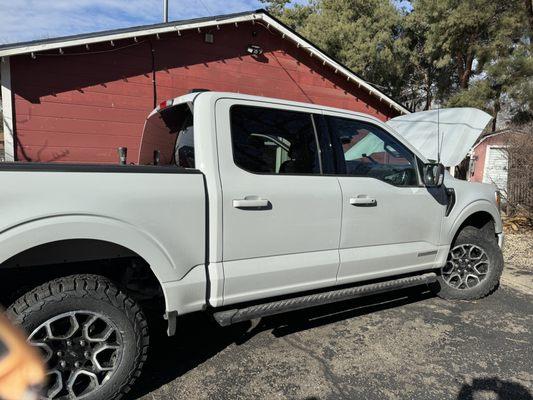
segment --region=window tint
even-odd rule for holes
[[[241,106],[233,106],[230,111],[231,123],[231,130],[234,160],[237,166],[251,172],[258,173],[285,174],[320,174],[319,154],[311,114],[259,107]]]
[[[140,144],[139,157],[139,164],[143,165],[147,165],[155,163],[156,158],[159,158],[159,165],[178,165],[182,167],[187,167],[194,168],[194,149],[192,133],[193,131],[193,118],[191,110],[187,104],[180,104],[163,109],[158,112],[153,114],[147,119]],[[187,160],[183,162],[184,158],[182,155],[187,153]],[[175,145],[178,140],[178,147]],[[186,147],[182,151],[181,147]]]
[[[191,113],[184,121],[179,133],[176,144],[175,155],[176,164],[181,167],[188,168],[195,168],[194,138],[193,117]]]
[[[332,135],[333,145],[337,148],[338,166],[342,174],[357,176],[363,176],[376,178],[397,186],[409,186],[419,184],[416,172],[416,163],[414,155],[410,152],[398,141],[391,135],[375,125],[348,119],[333,117],[327,117],[328,125]]]

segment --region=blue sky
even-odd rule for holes
[[[98,31],[103,30],[162,22],[162,0],[0,0],[0,43],[9,43]],[[169,0],[169,20],[175,20],[252,10],[263,7],[259,0]]]
[[[0,43],[10,43],[76,34],[162,22],[162,8],[163,0],[0,0]],[[169,20],[176,20],[254,10],[265,6],[258,0],[169,0]],[[410,10],[409,0],[393,0],[397,7],[407,6]],[[293,3],[306,3],[307,0],[293,0]]]

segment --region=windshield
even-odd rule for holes
[[[141,141],[139,153],[139,164],[144,165],[153,165],[158,162],[155,159],[159,159],[158,165],[174,165],[191,168],[194,167],[193,124],[192,113],[187,103],[183,103],[175,106],[169,107],[151,115],[146,121]]]
[[[367,156],[376,153],[381,153],[385,152],[384,146],[384,142],[377,136],[373,135],[366,135],[354,145],[350,148],[344,153],[345,159],[347,161],[351,161],[363,158]]]

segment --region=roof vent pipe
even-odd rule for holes
[[[168,23],[168,0],[163,0],[163,18],[165,23]]]

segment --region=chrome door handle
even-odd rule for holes
[[[236,208],[264,208],[269,207],[270,203],[268,199],[254,198],[246,198],[242,199],[234,199],[233,202],[233,207]]]
[[[353,197],[349,199],[349,201],[351,205],[360,206],[373,206],[377,205],[377,202],[375,198],[364,196],[359,196],[357,197]]]

